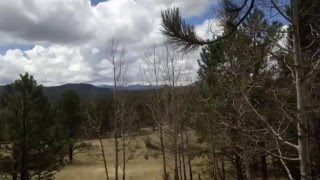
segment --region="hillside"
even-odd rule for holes
[[[80,97],[81,101],[84,102],[90,101],[93,97],[98,97],[103,99],[107,99],[107,100],[111,98],[113,90],[106,88],[97,87],[89,84],[63,84],[65,85],[58,86],[44,87],[43,89],[44,93],[48,96],[50,100],[55,101],[59,100],[63,92],[70,89],[76,91]],[[0,95],[1,95],[6,91],[7,85],[2,85],[4,86],[0,86]]]
[[[112,96],[113,90],[106,88],[97,87],[90,84],[65,84],[60,86],[44,87],[44,92],[50,99],[54,101],[59,99],[60,98],[62,93],[65,91],[70,89],[75,91],[79,95],[82,102],[86,102],[91,100],[91,99],[95,97],[101,99],[101,98],[105,99],[109,100],[108,99],[112,98]]]
[[[66,84],[58,86],[54,86],[46,87],[43,88],[44,93],[48,96],[51,101],[55,101],[59,100],[63,92],[70,89],[75,91],[79,95],[82,102],[87,102],[95,98],[103,99],[108,100],[112,99],[113,87],[114,86],[103,85],[105,86],[96,86],[89,84],[87,84],[83,83],[79,84],[69,83],[71,84]],[[131,85],[127,87],[119,87],[120,90],[126,90],[130,91],[130,94],[135,94],[136,96],[140,96],[141,94],[148,93],[149,90],[155,89],[155,87],[153,86],[137,85]],[[0,95],[1,95],[6,91],[7,85],[2,85],[4,86],[0,86]]]

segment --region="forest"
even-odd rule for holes
[[[146,50],[139,70],[146,85],[136,89],[130,89],[130,77],[127,72],[131,68],[126,59],[127,51],[125,45],[115,38],[107,42],[105,47],[106,57],[113,66],[112,73],[112,84],[107,87],[102,87],[85,84],[72,84],[53,87],[45,87],[37,82],[34,76],[26,71],[10,84],[0,87],[0,179],[24,180],[35,179],[142,179],[187,180],[266,179],[315,180],[320,178],[320,86],[319,82],[320,58],[320,1],[286,0],[220,0],[215,10],[222,33],[216,33],[208,27],[211,39],[206,39],[199,36],[194,26],[182,17],[183,12],[178,6],[161,11],[161,33],[166,41],[162,43],[155,43]],[[192,72],[186,61],[194,61],[198,63],[197,80],[193,82],[190,77]],[[98,177],[84,175],[98,169],[93,164],[100,168]],[[187,59],[190,53],[200,54],[199,59]],[[83,173],[82,177],[76,173]]]

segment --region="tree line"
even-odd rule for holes
[[[126,91],[117,92],[122,95],[117,100],[120,104],[97,97],[93,98],[91,102],[81,102],[79,96],[75,90],[66,90],[61,94],[61,98],[57,101],[50,101],[43,91],[42,85],[38,85],[32,75],[26,73],[6,87],[5,93],[1,96],[0,141],[0,179],[19,179],[23,180],[32,179],[53,179],[55,173],[63,169],[65,165],[72,164],[77,153],[88,153],[96,148],[86,140],[98,139],[100,143],[99,147],[101,151],[99,155],[104,163],[107,178],[109,176],[106,163],[107,158],[103,149],[111,147],[104,147],[103,139],[113,137],[117,138],[118,147],[117,152],[121,153],[122,163],[117,162],[117,167],[121,166],[123,174],[125,171],[125,165],[133,156],[134,150],[128,146],[131,140],[131,134],[139,131],[140,128],[152,126],[147,120],[145,111],[142,105],[142,100],[135,101],[141,97],[141,94],[133,95]],[[119,124],[115,124],[114,119],[115,117]]]
[[[126,51],[116,40],[110,41],[107,48],[107,58],[113,63],[113,102],[106,102],[94,97],[90,103],[82,105],[77,94],[69,90],[63,94],[61,102],[56,104],[49,102],[32,76],[25,74],[9,86],[7,93],[1,99],[1,135],[0,172],[5,176],[9,175],[12,179],[51,178],[55,172],[62,168],[66,160],[72,164],[73,154],[81,149],[89,150],[91,146],[81,143],[80,139],[97,139],[107,179],[110,175],[104,149],[113,148],[115,153],[114,178],[125,180],[127,163],[134,157],[135,150],[131,146],[132,138],[146,127],[152,128],[157,136],[146,136],[145,145],[149,150],[145,157],[159,156],[162,163],[162,178],[166,180],[207,179],[247,179],[262,178],[315,179],[319,178],[320,159],[319,120],[319,36],[320,32],[319,17],[320,2],[292,0],[288,2],[250,0],[238,1],[222,0],[221,5],[220,23],[223,31],[221,35],[212,34],[212,39],[205,40],[196,35],[195,28],[184,21],[178,8],[170,9],[162,12],[162,32],[169,42],[152,45],[145,53],[140,71],[145,82],[154,86],[153,90],[144,91],[136,97],[129,92],[119,88],[127,85],[131,78],[127,76]],[[191,71],[187,63],[188,53],[201,47],[198,75],[198,82],[190,81]],[[114,147],[105,147],[102,140],[107,137],[113,139]],[[279,21],[267,15],[268,10],[283,17]]]

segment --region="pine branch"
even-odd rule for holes
[[[204,41],[196,35],[194,28],[194,27],[188,24],[183,20],[182,19],[180,12],[178,8],[174,8],[161,12],[162,20],[162,27],[165,29],[160,31],[168,38],[169,42],[177,45],[181,47],[182,47],[182,51],[188,51],[193,50],[197,48],[201,45],[202,45]]]
[[[208,41],[204,40],[197,35],[195,31],[194,26],[187,24],[182,18],[180,13],[179,8],[175,8],[164,11],[161,12],[162,20],[162,24],[163,30],[161,30],[162,34],[168,39],[170,43],[175,44],[180,47],[182,52],[188,52],[196,49],[200,46],[211,44],[224,39],[232,35],[242,23],[249,15],[254,6],[255,0],[251,0],[249,8],[244,15],[233,27],[229,32],[224,35]],[[247,4],[247,0],[246,0],[244,5],[241,6],[241,11],[245,6]]]

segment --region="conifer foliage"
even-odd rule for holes
[[[12,175],[12,179],[18,179],[25,180],[33,178],[42,179],[49,179],[59,168],[63,163],[63,155],[65,144],[63,140],[63,132],[54,117],[54,113],[50,104],[47,98],[42,91],[42,87],[37,84],[33,77],[26,73],[13,83],[9,85],[6,93],[1,100],[1,105],[3,106],[2,117],[3,124],[6,124],[8,133],[7,144],[1,146],[1,155],[0,166],[3,173]]]

